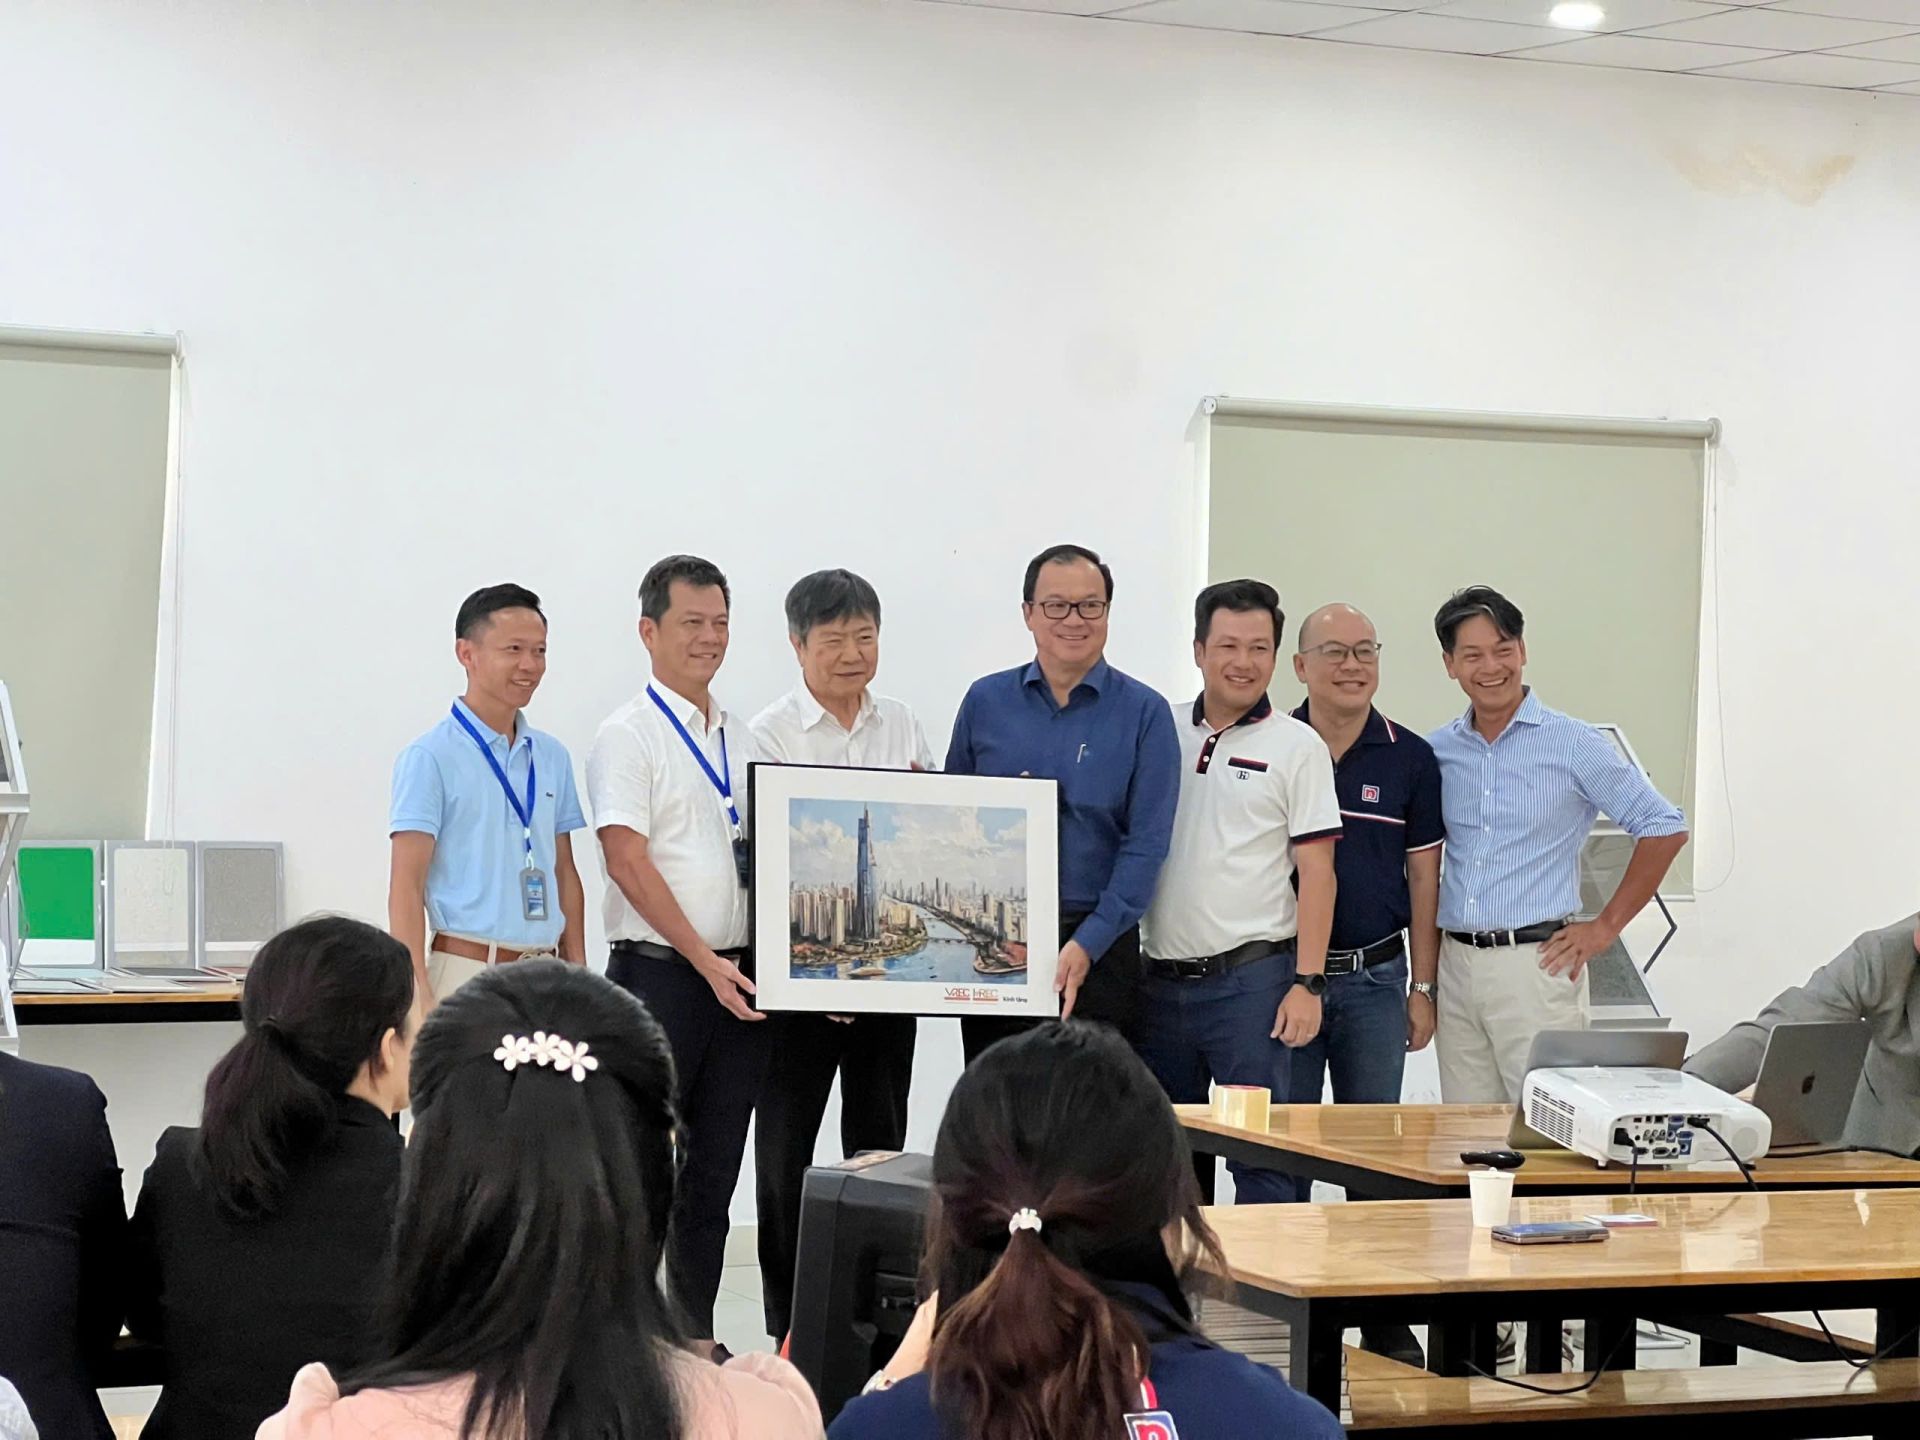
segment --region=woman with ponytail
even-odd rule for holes
[[[377,1347],[372,1363],[348,1375],[318,1364],[299,1373],[284,1412],[262,1426],[260,1440],[817,1440],[823,1427],[817,1402],[796,1370],[772,1354],[743,1355],[722,1366],[693,1351],[662,1290],[660,1270],[679,1163],[673,1058],[663,1029],[636,999],[598,975],[555,961],[524,961],[486,971],[440,1002],[422,1028],[414,1066],[414,1116]]]
[[[368,924],[341,917],[319,917],[293,926],[265,943],[248,971],[241,1002],[243,1034],[207,1078],[201,1127],[166,1130],[144,1181],[133,1220],[129,1327],[166,1350],[166,1385],[143,1433],[145,1440],[251,1440],[262,1420],[281,1403],[299,1366],[317,1359],[351,1367],[370,1355],[372,1316],[394,1214],[403,1146],[391,1118],[408,1104],[414,1001],[411,958],[403,944]]]
[[[1201,1214],[1187,1147],[1162,1089],[1123,1039],[1106,1027],[1071,1022],[1039,1028],[991,1046],[966,1069],[950,1098],[936,1141],[924,1279],[934,1295],[899,1354],[834,1421],[831,1440],[1129,1440],[1128,1416],[1165,1411],[1179,1440],[1336,1440],[1343,1432],[1329,1411],[1290,1389],[1276,1372],[1211,1344],[1196,1327],[1186,1289],[1202,1256],[1219,1268],[1218,1244]]]

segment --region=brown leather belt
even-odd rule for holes
[[[438,952],[481,963],[509,963],[529,955],[542,956],[554,954],[551,949],[537,950],[518,950],[502,946],[495,946],[447,935],[434,935],[429,945],[429,953]]]

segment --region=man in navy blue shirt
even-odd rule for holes
[[[1113,668],[1104,659],[1112,591],[1112,573],[1095,552],[1076,545],[1056,545],[1032,559],[1024,576],[1022,612],[1037,649],[1033,662],[976,680],[960,705],[944,767],[948,773],[1051,778],[1060,784],[1059,905],[1062,944],[1056,983],[1066,1016],[1107,1022],[1133,1038],[1141,965],[1138,924],[1150,901],[1170,843],[1178,788],[1179,750],[1168,702],[1153,689]],[[963,1048],[969,1061],[988,1044],[1032,1022],[994,1017],[963,1017]]]
[[[1292,1057],[1292,1103],[1319,1103],[1329,1069],[1336,1102],[1397,1104],[1407,1052],[1422,1050],[1434,1038],[1438,935],[1435,923],[1444,828],[1439,767],[1429,743],[1381,715],[1372,704],[1380,679],[1380,645],[1370,619],[1349,605],[1335,603],[1314,612],[1301,625],[1294,668],[1309,697],[1292,715],[1318,732],[1332,756],[1344,838],[1334,853],[1338,885],[1327,965],[1328,984],[1320,1033]]]

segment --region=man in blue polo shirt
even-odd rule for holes
[[[555,952],[571,963],[584,963],[584,891],[572,856],[570,832],[586,828],[569,754],[557,740],[524,724],[520,714],[536,691],[546,669],[547,627],[538,597],[519,585],[503,584],[479,590],[462,603],[455,622],[456,656],[469,678],[465,693],[438,724],[403,750],[394,767],[391,800],[390,930],[414,956],[416,996],[423,1011],[492,964]]]
[[[1470,701],[1468,712],[1428,736],[1441,769],[1447,840],[1438,918],[1442,934],[1438,1000],[1438,1061],[1444,1102],[1513,1102],[1518,1096],[1532,1039],[1541,1030],[1586,1028],[1587,963],[1610,945],[1653,895],[1688,837],[1684,817],[1618,749],[1592,726],[1547,708],[1524,683],[1524,616],[1515,604],[1488,586],[1457,591],[1436,614],[1435,626],[1447,671]],[[1578,922],[1580,850],[1601,812],[1637,840],[1628,867],[1613,896],[1594,920]]]
[[[1052,778],[1060,787],[1059,849],[1061,950],[1056,985],[1062,996],[1062,1016],[1105,1021],[1133,1038],[1141,968],[1139,926],[1169,847],[1178,792],[1179,748],[1168,702],[1151,688],[1113,668],[1104,660],[1113,575],[1095,552],[1076,545],[1056,545],[1035,556],[1024,573],[1022,612],[1037,649],[1033,662],[974,681],[958,711],[944,768],[949,773]],[[963,1017],[963,1047],[969,1061],[991,1042],[1032,1022],[986,1017]]]
[[[1315,611],[1301,624],[1293,669],[1308,695],[1292,716],[1316,730],[1332,755],[1344,839],[1334,851],[1337,892],[1327,962],[1328,981],[1321,1032],[1292,1056],[1292,1103],[1319,1104],[1330,1070],[1335,1102],[1393,1104],[1400,1099],[1406,1052],[1422,1050],[1434,1036],[1438,935],[1435,926],[1443,829],[1440,771],[1428,742],[1383,717],[1372,705],[1380,680],[1380,646],[1372,621],[1350,605],[1332,604]],[[1300,1182],[1300,1199],[1309,1198],[1310,1182]]]

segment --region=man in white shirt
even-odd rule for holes
[[[1284,621],[1274,588],[1258,580],[1235,580],[1209,586],[1197,598],[1194,655],[1205,681],[1201,696],[1175,714],[1183,763],[1172,843],[1143,925],[1144,977],[1138,1050],[1175,1103],[1205,1102],[1211,1082],[1264,1087],[1282,1102],[1290,1093],[1290,1048],[1306,1045],[1319,1032],[1336,887],[1333,852],[1343,828],[1328,747],[1310,726],[1274,710],[1268,696]],[[1282,1173],[1230,1163],[1239,1203],[1294,1201],[1295,1183]]]
[[[759,1260],[768,1333],[779,1341],[789,1330],[802,1186],[836,1074],[840,1077],[842,1155],[904,1148],[917,1021],[914,1016],[873,1014],[847,1018],[791,1011],[770,1017],[771,1059],[756,1111],[755,1140]],[[802,672],[798,685],[755,717],[750,727],[761,760],[779,763],[927,771],[935,767],[923,727],[905,703],[870,692],[879,661],[880,601],[869,581],[842,568],[811,573],[792,586],[785,603],[789,635]]]
[[[749,944],[746,838],[743,823],[747,766],[757,756],[746,726],[732,722],[709,690],[728,648],[730,594],[723,574],[707,560],[677,554],[654,564],[641,583],[639,634],[653,665],[648,687],[602,722],[587,761],[588,797],[606,868],[604,919],[611,948],[607,976],[643,1001],[668,1034],[677,1072],[677,1104],[684,1135],[684,1158],[671,1216],[666,1256],[669,1281],[695,1337],[710,1343],[732,1197],[768,1055],[765,1016],[752,1009],[753,982],[740,970]]]

